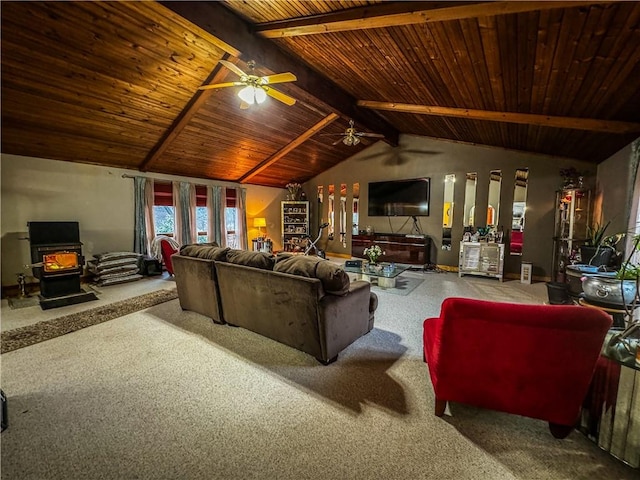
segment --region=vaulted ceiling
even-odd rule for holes
[[[396,146],[399,134],[406,133],[600,162],[640,136],[640,2],[427,2],[228,0],[224,2],[2,2],[2,133],[2,152],[146,171],[281,187],[290,181],[305,181],[367,147],[375,138],[350,147],[338,141],[352,118],[358,131],[383,134],[386,142]],[[292,71],[298,81],[276,85],[277,89],[297,100],[292,107],[269,97],[265,103],[241,110],[237,87],[198,90],[203,85],[238,81],[237,75],[218,61],[227,59],[246,73],[249,61],[255,61],[258,76]]]

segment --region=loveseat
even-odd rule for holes
[[[338,353],[372,329],[377,301],[376,294],[370,291],[370,283],[363,281],[350,282],[348,275],[341,267],[329,261],[314,257],[286,254],[277,255],[209,246],[186,245],[172,258],[180,305],[185,310],[195,311],[211,318],[214,322],[242,327],[312,355],[324,365],[337,360]]]

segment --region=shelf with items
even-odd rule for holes
[[[288,252],[292,252],[301,250],[304,243],[304,239],[309,233],[309,201],[281,201],[281,230],[283,251]]]
[[[552,270],[552,280],[564,283],[566,279],[566,266],[579,262],[579,249],[587,240],[587,228],[589,223],[591,199],[589,190],[578,188],[565,188],[556,192],[556,210],[555,214],[554,243]]]
[[[504,254],[504,244],[500,243],[472,242],[463,242],[460,243],[459,264],[459,276],[461,277],[466,274],[483,276],[497,278],[501,281],[503,280]]]

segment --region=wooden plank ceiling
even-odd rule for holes
[[[601,162],[640,135],[640,2],[415,2],[230,0],[219,2],[2,2],[2,152],[156,172],[280,187],[291,181],[304,182],[366,147],[371,141],[350,147],[336,141],[353,118],[358,131],[383,133],[386,141],[394,145],[400,132]],[[298,81],[276,85],[277,89],[297,99],[292,107],[272,99],[242,111],[236,87],[199,91],[201,85],[239,80],[236,74],[217,62],[227,58],[246,73],[248,60],[256,60],[258,76],[291,71]]]

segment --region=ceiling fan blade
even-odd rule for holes
[[[297,77],[293,74],[289,72],[277,74],[261,77],[263,84],[271,84],[289,82],[297,80]]]
[[[198,88],[200,90],[205,90],[221,88],[233,86],[237,86],[244,85],[244,83],[240,82],[227,82],[225,83],[215,84],[209,85],[205,85]]]
[[[219,60],[219,63],[223,65],[235,73],[240,77],[247,76],[242,70],[233,63],[225,60]]]
[[[240,109],[245,110],[250,108],[250,104],[246,103],[245,101],[241,101],[240,108]]]
[[[342,142],[343,141],[342,137],[341,139],[339,139],[332,143],[332,146],[334,146]]]
[[[289,106],[296,104],[296,99],[279,91],[269,87],[263,87],[267,94],[268,95],[284,103]]]
[[[321,133],[320,136],[343,136],[343,137],[347,135],[346,133]]]
[[[360,137],[382,138],[384,138],[384,136],[383,134],[371,133],[363,132],[359,132],[355,134]]]

